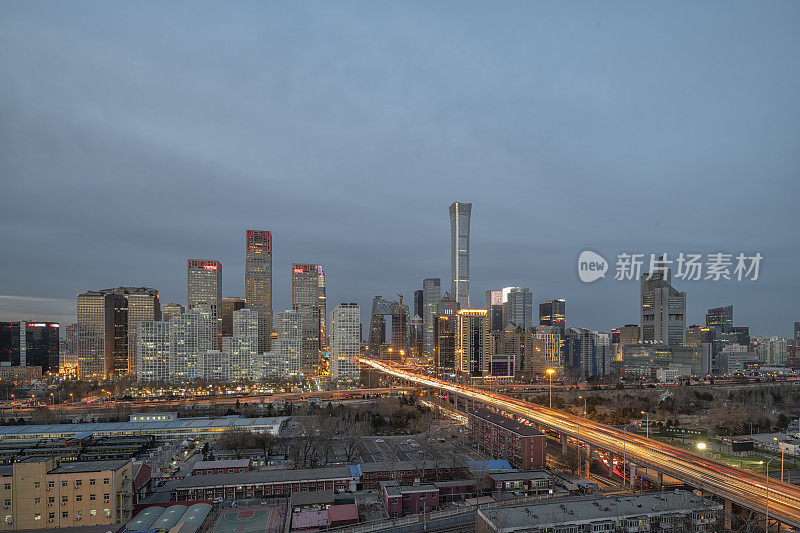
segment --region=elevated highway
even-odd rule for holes
[[[712,493],[740,506],[763,513],[769,508],[769,516],[783,524],[800,529],[800,488],[783,482],[770,480],[768,496],[765,476],[710,460],[661,442],[624,432],[612,427],[583,418],[556,411],[493,392],[444,381],[435,378],[401,369],[385,361],[362,359],[362,363],[389,375],[423,386],[460,395],[570,437],[627,458],[636,464],[648,467],[680,480],[695,488]]]

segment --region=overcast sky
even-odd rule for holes
[[[473,202],[471,274],[473,306],[482,306],[484,290],[511,285],[531,287],[535,304],[552,297],[566,297],[568,325],[603,330],[638,321],[639,283],[608,278],[587,286],[577,279],[576,257],[588,247],[614,262],[617,252],[760,252],[764,257],[757,282],[675,282],[688,293],[688,323],[703,323],[706,307],[733,304],[737,324],[749,325],[753,334],[791,335],[792,322],[800,319],[800,207],[800,31],[800,2],[731,2],[711,2],[330,2],[1,2],[0,20],[0,319],[74,320],[76,293],[121,285],[145,285],[160,289],[162,302],[186,301],[186,257],[215,258],[223,262],[225,296],[243,295],[244,229],[271,229],[274,241],[274,311],[290,307],[290,262],[317,262],[327,268],[329,309],[343,301],[359,301],[365,322],[373,295],[404,294],[408,302],[424,277],[438,276],[449,289],[449,203]]]

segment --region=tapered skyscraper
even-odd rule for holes
[[[469,242],[471,210],[471,203],[463,203],[455,202],[449,206],[451,233],[451,295],[459,304],[462,309],[468,309],[470,305]]]
[[[269,351],[272,327],[272,240],[270,231],[246,230],[245,297],[247,307],[258,312],[258,353]]]

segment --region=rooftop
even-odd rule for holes
[[[484,509],[477,511],[481,518],[492,524],[502,524],[498,531],[506,532],[529,529],[532,522],[536,523],[538,528],[543,529],[552,525],[567,523],[588,523],[604,519],[646,516],[655,516],[668,512],[687,512],[700,509],[710,509],[721,510],[723,505],[700,497],[688,491],[676,491],[614,497],[567,499],[560,499],[550,502],[501,508]]]
[[[333,467],[327,468],[288,470],[251,471],[231,474],[218,474],[198,476],[191,476],[165,484],[161,489],[183,489],[252,484],[316,480],[345,479],[351,479],[350,470],[346,467]]]
[[[128,464],[129,460],[109,460],[107,461],[66,462],[61,464],[61,465],[48,473],[56,474],[91,472],[110,471],[116,471]]]
[[[428,460],[422,461],[380,461],[360,464],[362,473],[368,473],[392,471],[416,471],[424,469],[432,469],[457,468],[466,466],[463,461],[457,461],[453,459],[437,461]]]
[[[543,433],[532,427],[518,422],[508,417],[499,414],[484,408],[478,408],[470,414],[513,432],[523,436],[540,436],[544,437]]]
[[[215,469],[236,468],[246,468],[250,466],[250,459],[231,459],[229,460],[199,461],[193,466],[193,470]]]
[[[540,471],[524,471],[512,472],[492,473],[488,475],[495,481],[511,481],[525,479],[549,479],[553,477],[552,475],[544,471],[538,470]]]
[[[323,490],[321,491],[299,492],[293,492],[291,496],[291,506],[301,506],[321,504],[333,504],[335,500],[335,496],[333,491],[327,491]]]

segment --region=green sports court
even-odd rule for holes
[[[274,506],[272,507],[253,509],[226,509],[221,512],[214,525],[212,533],[276,533],[281,531],[283,527],[283,509],[279,507]]]

